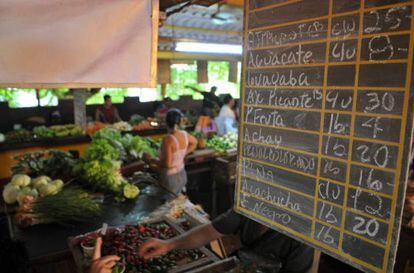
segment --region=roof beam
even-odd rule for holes
[[[204,53],[206,54],[194,53],[179,52],[173,51],[158,51],[158,59],[182,60],[200,60],[221,61],[241,61],[242,57],[238,55],[218,54],[212,54]]]
[[[171,29],[175,30],[194,31],[199,32],[203,32],[219,34],[233,36],[241,36],[243,32],[235,31],[222,30],[216,29],[212,29],[196,27],[179,26],[173,25],[163,25],[163,28]]]

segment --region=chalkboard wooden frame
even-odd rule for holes
[[[234,208],[238,213],[314,247],[355,267],[366,272],[392,272],[398,244],[407,178],[413,123],[414,85],[413,77],[414,1],[396,0],[363,0],[356,6],[355,1],[337,0],[294,0],[261,2],[252,12],[249,7],[256,7],[255,0],[245,1],[244,42],[241,97],[241,116],[239,129],[238,166]],[[285,159],[282,155],[296,150],[290,145],[279,145],[273,140],[267,141],[258,131],[255,144],[264,148],[251,150],[252,143],[244,140],[246,127],[252,126],[285,130],[293,134],[301,134],[301,128],[285,128],[283,122],[268,124],[269,112],[260,117],[260,112],[246,123],[245,109],[253,106],[245,103],[247,89],[283,89],[319,89],[323,92],[321,109],[301,109],[290,107],[273,107],[269,104],[265,109],[302,111],[306,113],[320,112],[319,140],[317,157],[316,176],[297,169],[258,160],[261,156],[273,162],[290,162],[293,166],[304,165],[303,160],[291,155]],[[274,81],[266,86],[252,86],[248,84],[250,71],[263,70],[263,67],[248,67],[249,51],[266,52],[256,45],[262,44],[264,49],[296,46],[302,42],[293,37],[290,45],[287,36],[277,36],[291,25],[296,27],[300,22],[309,25],[316,20],[315,31],[319,28],[318,39],[309,39],[309,33],[303,34],[304,44],[308,45],[326,42],[326,47],[324,63],[320,64],[279,65],[265,68],[268,75],[297,68],[323,66],[323,86],[295,86],[296,81]],[[289,203],[293,195],[297,200],[298,193],[308,197],[309,187],[306,193],[298,191],[298,183],[292,180],[296,174],[299,180],[305,182],[304,176],[316,180],[314,194],[314,208],[299,209],[299,204]],[[355,40],[356,53],[348,62],[330,62],[331,44],[341,41]],[[353,93],[351,104],[341,110],[328,105],[327,90],[349,90]],[[357,21],[357,31],[343,28],[344,37],[332,37],[333,21],[353,16]],[[278,14],[278,9],[286,11],[291,7],[296,7],[295,20],[290,21],[285,15],[275,25],[269,24],[273,17],[262,18],[251,13],[257,12],[263,15]],[[390,56],[389,49],[374,50],[376,46],[385,41],[393,42],[401,35],[398,45],[409,43],[408,47]],[[400,123],[387,130],[394,133],[399,137],[379,137],[381,119],[388,119],[389,125]],[[337,203],[326,197],[328,187],[345,190]],[[328,155],[323,149],[331,144],[341,148],[341,143],[327,144],[327,137],[331,141],[339,139],[348,143],[342,151],[328,149]],[[394,91],[404,97],[393,113],[388,107],[390,102],[395,103],[396,99],[382,99],[387,96],[391,98]],[[339,170],[343,166],[345,181],[324,175],[325,170]],[[255,48],[249,48],[250,33],[267,32],[260,37],[268,40],[254,43]],[[279,185],[271,168],[290,173]],[[329,12],[320,16],[320,12],[309,6],[309,2],[322,7],[327,3]],[[356,120],[364,121],[364,130],[355,130]],[[355,169],[360,171],[359,183],[355,182]],[[279,189],[285,198],[269,193]],[[371,104],[380,97],[382,101],[381,107]],[[341,122],[348,123],[349,128],[340,131]],[[334,119],[338,120],[336,130],[331,130]],[[255,18],[256,21],[250,29],[249,18]],[[306,8],[315,16],[306,17]],[[289,189],[289,179],[296,184]],[[251,184],[252,179],[263,185]],[[369,45],[369,49],[362,49],[362,45]],[[379,199],[378,210],[373,209]],[[299,151],[306,156],[310,151]],[[391,157],[388,148],[395,152]],[[313,211],[313,216],[309,218],[309,211]],[[293,193],[287,197],[286,190]],[[324,21],[328,26],[319,26]],[[249,189],[249,193],[243,192],[242,189]],[[325,130],[324,122],[330,126]],[[342,115],[347,121],[340,121]],[[286,151],[279,154],[276,150]],[[338,220],[334,225],[332,219]],[[245,146],[250,145],[247,152]],[[356,104],[362,101],[364,105]]]

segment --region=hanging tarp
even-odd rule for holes
[[[156,82],[156,55],[158,20],[158,0],[109,0],[105,1],[95,0],[0,0],[0,86],[7,87],[93,87],[154,87]]]

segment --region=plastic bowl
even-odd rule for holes
[[[92,246],[85,246],[83,241],[82,243],[81,241],[81,247],[83,251],[84,256],[88,258],[92,258],[95,248],[95,246],[91,247]]]

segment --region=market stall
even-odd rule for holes
[[[98,0],[78,5],[60,0],[48,1],[40,13],[38,0],[17,4],[7,0],[0,10],[0,22],[6,25],[0,32],[6,70],[0,72],[0,164],[0,242],[21,247],[11,248],[20,259],[14,266],[28,263],[33,273],[89,273],[103,256],[115,255],[120,258],[110,266],[112,273],[294,272],[323,273],[337,272],[413,273],[414,258],[411,250],[414,243],[414,166],[409,160],[412,142],[414,5],[412,1],[392,0],[359,1],[331,0],[272,1],[254,0],[176,0],[112,1],[103,7]],[[7,250],[0,253],[0,262],[14,262]],[[27,94],[35,95],[35,103],[26,103]],[[19,96],[12,96],[12,92],[24,92]]]
[[[36,140],[45,145],[43,150],[10,150],[19,153],[8,172],[11,174],[3,190],[2,214],[5,219],[2,223],[9,228],[11,239],[25,241],[31,263],[36,267],[51,266],[55,263],[71,260],[70,249],[76,249],[79,257],[79,249],[65,242],[67,238],[81,235],[98,229],[103,222],[113,227],[121,227],[127,224],[163,218],[166,213],[159,212],[160,206],[177,197],[158,185],[157,180],[142,160],[143,152],[158,154],[159,141],[109,127],[99,129],[90,136],[84,136],[85,140],[83,153],[66,152],[62,149],[49,149],[51,143],[61,141],[68,145],[68,138]],[[210,214],[215,207],[212,196],[214,189],[213,179],[216,159],[226,154],[234,153],[235,141],[230,137],[227,142],[214,137],[206,141],[206,146],[196,150],[186,158],[186,167],[190,181],[188,185],[188,197],[195,203],[201,204]],[[79,221],[76,211],[66,210],[66,207],[74,209],[84,201],[93,202],[100,207],[101,214],[93,210],[81,225],[74,224],[72,220]],[[191,220],[193,227],[207,221],[205,210],[198,210],[198,216],[179,214],[179,220],[172,218],[174,227],[185,221]],[[88,191],[79,189],[77,196],[90,196],[85,200],[78,200],[75,196],[65,199],[74,190],[78,190],[79,185]],[[197,268],[218,260],[214,258],[195,264]],[[36,204],[47,207],[47,211],[38,208]],[[188,203],[183,211],[192,207],[192,203]],[[52,243],[42,244],[45,237]],[[79,202],[76,206],[73,202]],[[55,200],[61,204],[56,204]]]

